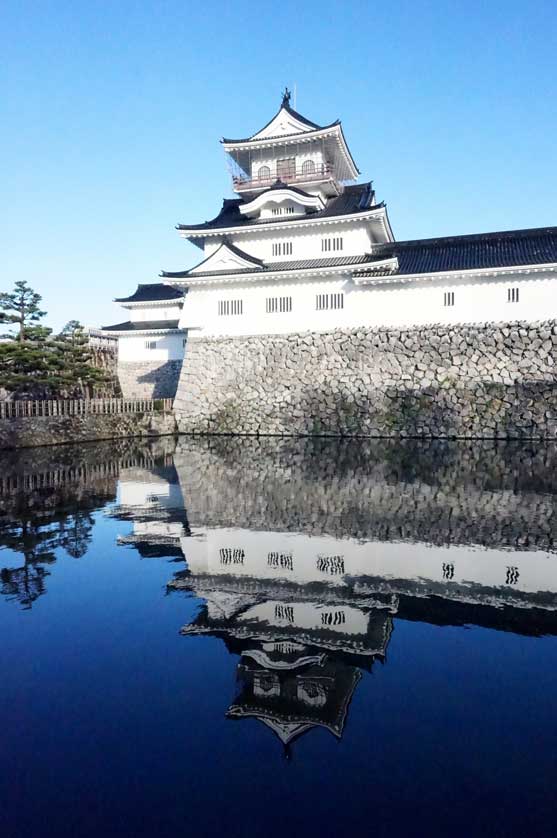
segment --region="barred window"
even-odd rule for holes
[[[145,341],[145,345],[144,343],[145,348],[149,350],[153,350],[157,348],[157,341],[149,340],[151,341]]]
[[[275,604],[275,619],[280,621],[292,623],[294,622],[294,610],[293,606],[291,606],[280,604]]]
[[[344,556],[340,555],[324,556],[320,555],[317,559],[317,570],[321,572],[333,575],[337,575],[338,574],[343,575],[345,572]]]
[[[321,624],[325,626],[336,625],[341,625],[346,623],[346,615],[343,609],[338,609],[333,611],[325,611],[321,613]]]
[[[284,207],[273,207],[271,211],[272,215],[293,214],[295,210],[295,208],[291,206]]]
[[[315,173],[315,162],[311,159],[307,159],[302,165],[302,174],[306,175]]]
[[[292,255],[293,251],[293,244],[290,240],[290,242],[276,242],[272,244],[272,256],[288,255]]]
[[[269,179],[270,177],[270,170],[269,166],[265,165],[264,165],[259,168],[258,173],[258,178],[261,180]]]
[[[316,294],[316,310],[340,309],[344,308],[344,293],[333,293],[329,294]]]
[[[519,290],[518,286],[513,288],[508,288],[508,302],[514,303],[518,303],[519,301]]]
[[[444,295],[444,305],[445,307],[449,307],[454,306],[455,302],[455,296],[454,292],[445,292]]]
[[[219,551],[220,563],[224,565],[237,564],[244,564],[245,552],[242,548],[221,548]]]
[[[243,300],[222,300],[218,302],[218,316],[243,315]]]
[[[323,252],[338,251],[343,251],[343,237],[333,237],[331,238],[325,238],[321,240],[321,248]]]
[[[293,557],[291,553],[270,552],[268,555],[268,565],[270,568],[277,569],[293,570]]]
[[[274,297],[266,299],[266,313],[288,313],[292,311],[292,297]]]

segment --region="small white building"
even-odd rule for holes
[[[184,354],[185,332],[179,324],[184,298],[184,291],[161,283],[140,284],[131,296],[114,299],[129,311],[130,320],[109,326],[103,327],[103,331],[119,338],[119,360],[123,362],[152,361],[169,361],[182,359]]]

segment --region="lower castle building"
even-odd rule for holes
[[[359,174],[339,121],[323,126],[308,120],[290,106],[290,94],[286,90],[279,111],[261,130],[245,138],[221,140],[232,169],[235,198],[224,200],[220,212],[211,221],[177,225],[179,234],[200,248],[203,259],[187,270],[161,272],[161,282],[139,286],[131,296],[116,300],[130,311],[130,320],[104,328],[119,338],[120,371],[125,395],[174,395],[188,337],[271,335],[368,327],[409,327],[426,325],[549,320],[557,318],[557,227],[530,229],[396,242],[384,202],[378,202],[372,182],[356,183]]]

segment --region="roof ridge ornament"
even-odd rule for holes
[[[283,94],[282,101],[282,107],[290,107],[291,93],[291,91],[287,88],[289,87],[285,87]]]

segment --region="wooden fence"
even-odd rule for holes
[[[145,468],[150,469],[162,461],[167,466],[172,465],[173,459],[171,455],[165,455],[161,458],[150,457],[146,451],[136,455],[128,455],[105,462],[94,464],[83,464],[20,473],[16,472],[9,474],[4,471],[0,471],[0,496],[6,494],[39,489],[56,488],[74,484],[87,486],[92,485],[95,481],[112,478],[117,479],[122,469]]]
[[[172,412],[173,399],[156,399],[152,400],[130,399],[117,399],[105,398],[99,399],[34,400],[18,401],[0,401],[0,419],[9,419],[23,417],[42,417],[65,416],[135,414],[140,414],[156,412]]]

